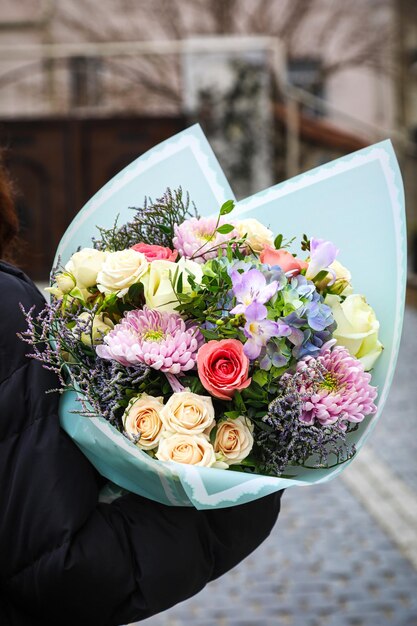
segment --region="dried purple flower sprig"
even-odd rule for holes
[[[300,420],[306,398],[300,393],[297,379],[298,373],[293,374],[280,380],[280,393],[269,405],[267,414],[258,425],[256,440],[258,450],[261,460],[261,471],[270,475],[280,476],[288,466],[299,466],[306,467],[307,460],[311,457],[316,459],[314,465],[309,467],[319,468],[323,467],[328,468],[342,463],[353,457],[356,452],[355,445],[349,445],[346,439],[346,433],[355,430],[355,425],[344,432],[337,424],[323,425],[306,424]],[[336,459],[334,463],[329,464],[330,455],[334,455]],[[321,373],[317,372],[318,380]]]
[[[173,190],[168,187],[163,195],[155,200],[145,197],[142,207],[130,207],[134,213],[132,219],[119,227],[116,220],[112,228],[97,227],[101,237],[92,239],[94,247],[99,250],[105,250],[118,251],[126,249],[140,242],[168,247],[172,246],[175,225],[181,223],[188,218],[199,217],[196,208],[190,200],[188,192],[184,193],[181,187]]]
[[[18,336],[32,347],[33,351],[26,356],[40,361],[43,366],[57,375],[59,388],[50,390],[61,392],[71,390],[77,391],[81,409],[77,412],[87,417],[101,416],[120,429],[119,415],[121,407],[125,407],[129,400],[129,392],[134,393],[148,376],[150,369],[144,365],[125,367],[114,361],[105,361],[97,357],[92,345],[92,334],[93,320],[97,312],[96,308],[89,310],[80,305],[76,311],[63,310],[61,301],[55,300],[36,315],[34,306],[27,311],[21,307],[28,325],[27,330]]]

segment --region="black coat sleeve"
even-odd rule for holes
[[[15,626],[59,624],[63,626],[115,626],[142,619],[164,610],[201,590],[208,581],[223,574],[252,552],[269,534],[279,513],[280,493],[246,505],[222,510],[203,512],[190,508],[170,507],[130,494],[108,504],[98,504],[100,477],[59,425],[57,410],[58,396],[44,392],[56,386],[55,376],[24,355],[29,349],[15,335],[26,327],[18,305],[43,307],[43,299],[27,278],[9,265],[0,264],[0,291],[2,298],[0,353],[0,624]]]

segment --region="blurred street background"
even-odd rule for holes
[[[283,497],[282,514],[272,535],[258,551],[225,577],[210,584],[200,595],[143,623],[152,626],[417,626],[417,52],[417,2],[409,0],[149,0],[2,0],[0,19],[0,141],[15,184],[24,243],[18,262],[39,284],[47,280],[54,253],[62,234],[80,208],[105,182],[144,151],[196,121],[203,126],[238,199],[328,161],[384,139],[392,139],[403,174],[406,196],[409,247],[407,305],[401,350],[393,386],[384,414],[365,448],[343,476],[323,486],[289,489]]]

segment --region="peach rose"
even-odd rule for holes
[[[211,398],[207,396],[201,396],[188,391],[181,391],[173,394],[161,411],[161,418],[167,431],[176,432],[183,434],[200,434],[212,425],[214,421],[214,410]]]
[[[278,250],[266,245],[260,255],[260,262],[272,266],[276,265],[280,266],[285,273],[291,272],[292,276],[299,274],[302,269],[306,269],[309,263],[295,257],[291,253],[284,249],[278,249]]]
[[[148,262],[151,262],[155,260],[165,260],[173,262],[175,261],[178,255],[178,251],[176,250],[172,251],[170,248],[157,245],[147,244],[142,242],[132,246],[132,249],[136,251],[144,254]]]
[[[214,445],[214,449],[217,454],[217,457],[224,461],[229,465],[238,464],[248,456],[252,449],[254,441],[252,433],[253,431],[253,425],[247,417],[240,416],[235,419],[230,419],[220,422],[217,430]]]
[[[144,393],[137,397],[132,399],[126,409],[122,419],[125,431],[131,440],[136,442],[137,446],[145,450],[150,450],[157,447],[163,431],[163,423],[160,416],[161,411],[163,408],[163,398],[150,396]],[[140,437],[137,441],[138,435]]]
[[[230,400],[237,390],[241,390],[249,386],[252,378],[248,378],[249,362],[248,358],[244,353],[242,343],[235,339],[225,339],[218,341],[212,340],[202,346],[199,350],[197,356],[197,362],[198,372],[201,382],[210,394],[218,398],[226,400]]]
[[[216,463],[216,459],[213,447],[209,441],[208,437],[202,434],[196,435],[188,435],[177,433],[162,438],[160,442],[156,457],[162,461],[173,461],[179,463],[210,467]]]

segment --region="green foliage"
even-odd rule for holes
[[[278,234],[275,239],[274,241],[274,245],[276,249],[280,249],[283,241],[283,236],[282,234]]]
[[[217,232],[221,234],[227,234],[233,231],[234,230],[234,226],[230,224],[225,224],[221,226],[220,225],[217,229]]]
[[[227,200],[222,206],[220,209],[220,216],[222,216],[231,213],[235,206],[235,204],[233,200]]]
[[[304,251],[310,251],[310,241],[306,234],[303,234],[301,245],[301,249]]]

